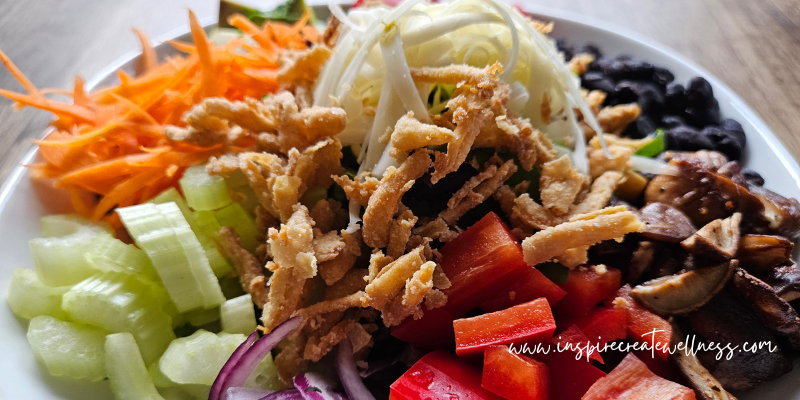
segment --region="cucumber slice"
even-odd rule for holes
[[[194,310],[186,313],[185,315],[186,319],[192,326],[197,327],[201,327],[210,323],[215,322],[220,320],[220,308],[214,308],[206,310]]]
[[[222,329],[226,333],[243,334],[248,335],[254,331],[257,327],[255,312],[253,306],[251,294],[247,294],[226,301],[220,308],[220,317]]]
[[[51,287],[47,286],[41,282],[34,271],[29,269],[20,268],[13,270],[8,291],[6,297],[9,305],[16,316],[26,319],[30,319],[42,315],[48,315],[60,319],[66,319],[66,314],[62,308],[62,297],[65,292],[69,290],[69,287]]]
[[[119,209],[118,212],[124,224],[137,243],[148,255],[170,297],[180,313],[195,309],[207,309],[219,306],[225,299],[202,246],[176,203],[166,203],[155,205],[150,203]]]
[[[207,173],[205,165],[197,165],[187,169],[179,182],[187,202],[192,209],[201,211],[206,210],[213,210],[221,208],[231,203],[231,199],[224,178],[220,176],[212,176]]]
[[[104,364],[104,345],[106,333],[100,329],[79,324],[65,322],[49,316],[42,315],[33,318],[30,322],[27,334],[27,338],[37,359],[46,366],[47,370],[54,376],[65,376],[76,379],[85,379],[96,381],[103,379],[106,375]]]
[[[130,333],[117,333],[108,335],[105,339],[105,363],[111,388],[117,400],[164,400],[156,389],[146,368],[135,339]]]
[[[158,286],[139,277],[123,273],[111,271],[94,276],[72,287],[63,297],[63,308],[72,320],[99,327],[113,333],[130,332],[136,339],[145,361],[151,362],[159,357],[175,337],[172,327],[172,319],[165,311],[166,297]]]
[[[42,229],[46,237],[29,240],[29,246],[35,270],[41,281],[48,286],[68,286],[79,282],[95,273],[96,269],[83,257],[88,251],[93,241],[100,236],[110,236],[109,232],[101,225],[94,224],[78,216],[66,215],[45,216],[42,220]]]

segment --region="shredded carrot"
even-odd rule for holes
[[[17,107],[29,106],[51,112],[55,115],[52,132],[44,139],[39,141],[41,162],[30,166],[36,178],[54,179],[55,185],[68,191],[75,212],[119,227],[119,219],[111,211],[115,208],[145,202],[169,187],[175,187],[186,168],[205,162],[209,157],[226,153],[252,150],[255,139],[246,137],[231,145],[208,148],[199,148],[169,141],[164,134],[164,125],[183,126],[182,115],[206,97],[218,96],[233,100],[262,97],[277,90],[279,86],[275,79],[278,68],[277,61],[281,52],[291,49],[303,49],[318,41],[319,35],[307,22],[309,14],[293,25],[270,21],[260,28],[242,16],[233,16],[230,21],[246,34],[221,47],[211,43],[191,10],[189,15],[193,44],[169,42],[186,56],[172,57],[160,64],[146,34],[138,29],[133,29],[142,45],[142,72],[134,78],[123,71],[118,72],[120,84],[86,94],[83,78],[76,77],[72,90],[37,89],[1,50],[0,60],[27,93],[0,90],[0,95],[16,102]],[[72,103],[53,100],[45,96],[54,94],[72,96]]]

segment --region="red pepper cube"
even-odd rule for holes
[[[490,391],[507,399],[520,400],[547,400],[549,389],[549,374],[547,366],[543,363],[529,358],[512,353],[506,345],[487,347],[484,354],[484,366],[481,385]]]
[[[664,400],[696,400],[695,392],[691,389],[660,377],[650,371],[644,363],[630,352],[606,377],[601,378],[595,382],[581,400],[633,399]]]
[[[461,316],[509,285],[515,278],[516,274],[531,268],[524,261],[520,244],[500,218],[493,211],[483,218],[440,249],[442,258],[441,267],[451,283],[450,287],[444,291],[448,298],[446,308],[456,316]]]
[[[579,329],[576,325],[571,325],[571,327],[560,333],[556,334],[552,341],[557,346],[556,350],[579,354],[583,359],[587,359],[587,347],[593,345],[593,343],[586,334]],[[597,351],[592,351],[588,358],[590,360],[594,360],[604,364],[604,362],[601,355]]]
[[[628,319],[627,334],[630,339],[653,347],[656,354],[660,356],[663,360],[667,360],[669,356],[668,348],[671,342],[672,334],[672,328],[669,322],[639,305],[631,296],[631,289],[629,285],[625,285],[624,287],[620,288],[611,304],[616,308],[627,310],[628,314]]]
[[[562,314],[578,316],[585,316],[600,302],[613,295],[621,285],[621,273],[618,269],[601,266],[580,266],[570,272],[566,283],[558,285],[567,293],[553,308],[555,314]]]
[[[391,335],[401,340],[421,348],[430,350],[437,349],[452,349],[454,345],[453,321],[457,318],[444,308],[438,308],[431,310],[425,309],[423,317],[416,320],[410,317],[399,324],[391,328]]]
[[[481,387],[481,371],[478,367],[459,359],[447,351],[441,350],[427,354],[415,363],[412,367],[390,386],[390,400],[456,399],[461,400],[502,400],[502,398]]]
[[[599,379],[607,375],[594,366],[584,358],[580,359],[576,359],[576,355],[568,352],[553,352],[543,358],[548,366],[550,374],[550,398],[554,400],[580,400],[586,391]]]
[[[551,306],[553,305],[566,295],[566,292],[557,285],[551,281],[536,268],[530,267],[521,271],[521,273],[515,273],[515,277],[512,283],[500,291],[494,296],[480,304],[480,308],[487,312],[491,312],[501,310],[542,297],[546,298]]]
[[[549,341],[555,330],[555,322],[546,298],[542,298],[503,310],[474,317],[455,320],[453,326],[455,331],[456,353],[460,356],[468,356],[482,353],[485,348],[491,345],[531,343]]]
[[[592,344],[602,346],[615,340],[627,338],[628,314],[627,310],[609,308],[595,307],[587,316],[581,317],[573,317],[569,316],[557,317],[558,326],[561,327],[574,325],[579,329],[591,340]]]

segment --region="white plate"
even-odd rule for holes
[[[677,81],[685,83],[691,76],[703,76],[712,84],[723,115],[741,122],[747,135],[747,148],[743,159],[745,165],[762,174],[766,180],[766,186],[785,196],[800,198],[800,168],[782,144],[759,117],[725,85],[706,71],[676,53],[653,41],[607,23],[553,9],[533,8],[541,18],[555,22],[554,37],[562,38],[573,44],[595,43],[608,55],[626,54],[669,69],[674,73]],[[36,363],[25,337],[27,322],[14,316],[4,301],[0,301],[0,364],[0,399],[111,399],[110,391],[106,382],[88,383],[52,377]],[[45,213],[70,212],[64,196],[43,184],[30,181],[27,169],[19,167],[11,175],[0,190],[0,294],[4,300],[12,269],[20,267],[32,268],[27,241],[40,235],[39,220]],[[800,364],[795,363],[796,370],[755,390],[739,396],[740,400],[752,400],[768,398],[772,400],[800,399]],[[116,69],[122,68],[132,72],[138,53],[131,53],[103,71],[91,81],[90,88],[114,83]],[[160,56],[176,53],[170,46],[162,45],[157,48]],[[35,159],[36,153],[32,149],[21,162],[27,163]],[[185,35],[188,29],[184,29],[176,34],[168,35],[165,39]]]

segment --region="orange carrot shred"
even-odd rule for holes
[[[147,35],[141,30],[137,28],[133,28],[133,31],[137,36],[141,43],[142,49],[141,62],[143,66],[142,74],[146,73],[155,69],[158,67],[158,63],[156,53]]]

